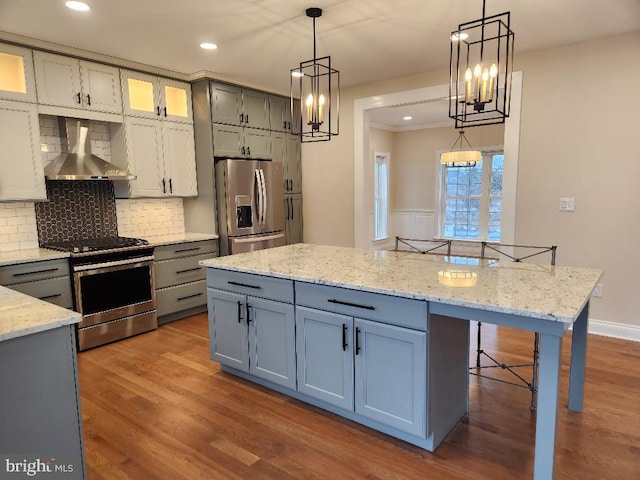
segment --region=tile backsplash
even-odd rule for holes
[[[119,235],[140,238],[144,238],[149,236],[181,233],[185,233],[183,202],[182,198],[169,198],[165,199],[144,199],[116,200],[116,206]]]
[[[38,240],[35,213],[34,203],[30,202],[20,203],[13,202],[11,203],[0,203],[0,251],[9,251],[30,249],[38,247]]]

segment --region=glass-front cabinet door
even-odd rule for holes
[[[28,102],[36,102],[35,76],[33,64],[32,51],[28,49],[9,45],[0,44],[0,99],[13,100]]]
[[[159,100],[160,95],[157,77],[136,72],[124,71],[121,72],[122,78],[122,88],[124,95],[124,110],[126,115],[141,117],[156,118],[160,119],[161,113],[161,108]]]
[[[131,116],[153,118],[161,120],[167,120],[184,123],[192,123],[192,105],[190,84],[131,71],[122,71],[122,88],[124,95],[124,107],[125,115]]]

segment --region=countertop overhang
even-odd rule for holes
[[[528,263],[500,262],[461,257],[447,257],[436,255],[423,255],[411,252],[382,251],[304,244],[297,244],[203,260],[201,266],[294,280],[454,305],[565,323],[567,327],[577,319],[602,275],[602,270]],[[450,286],[439,282],[446,274],[441,272],[464,272],[475,279],[472,286]]]

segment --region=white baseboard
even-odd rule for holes
[[[616,338],[638,342],[640,342],[640,326],[636,325],[623,324],[595,319],[589,319],[589,325],[588,330],[590,334],[598,335]]]

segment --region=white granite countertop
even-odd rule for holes
[[[75,312],[15,291],[5,287],[0,287],[0,341],[7,340],[80,322],[82,317],[79,313]]]
[[[192,233],[187,232],[183,233],[151,236],[144,237],[153,247],[157,246],[168,245],[180,243],[218,239],[219,235],[212,234]]]
[[[204,260],[199,263],[203,266],[335,286],[486,310],[567,323],[572,323],[585,305],[602,274],[602,270],[525,263],[482,261],[475,259],[455,258],[404,252],[380,251],[301,244],[287,246]],[[450,286],[449,277],[457,277],[459,282],[469,286]]]
[[[69,252],[63,252],[41,248],[34,248],[32,249],[0,252],[0,266],[12,265],[37,261],[42,261],[69,257]]]

